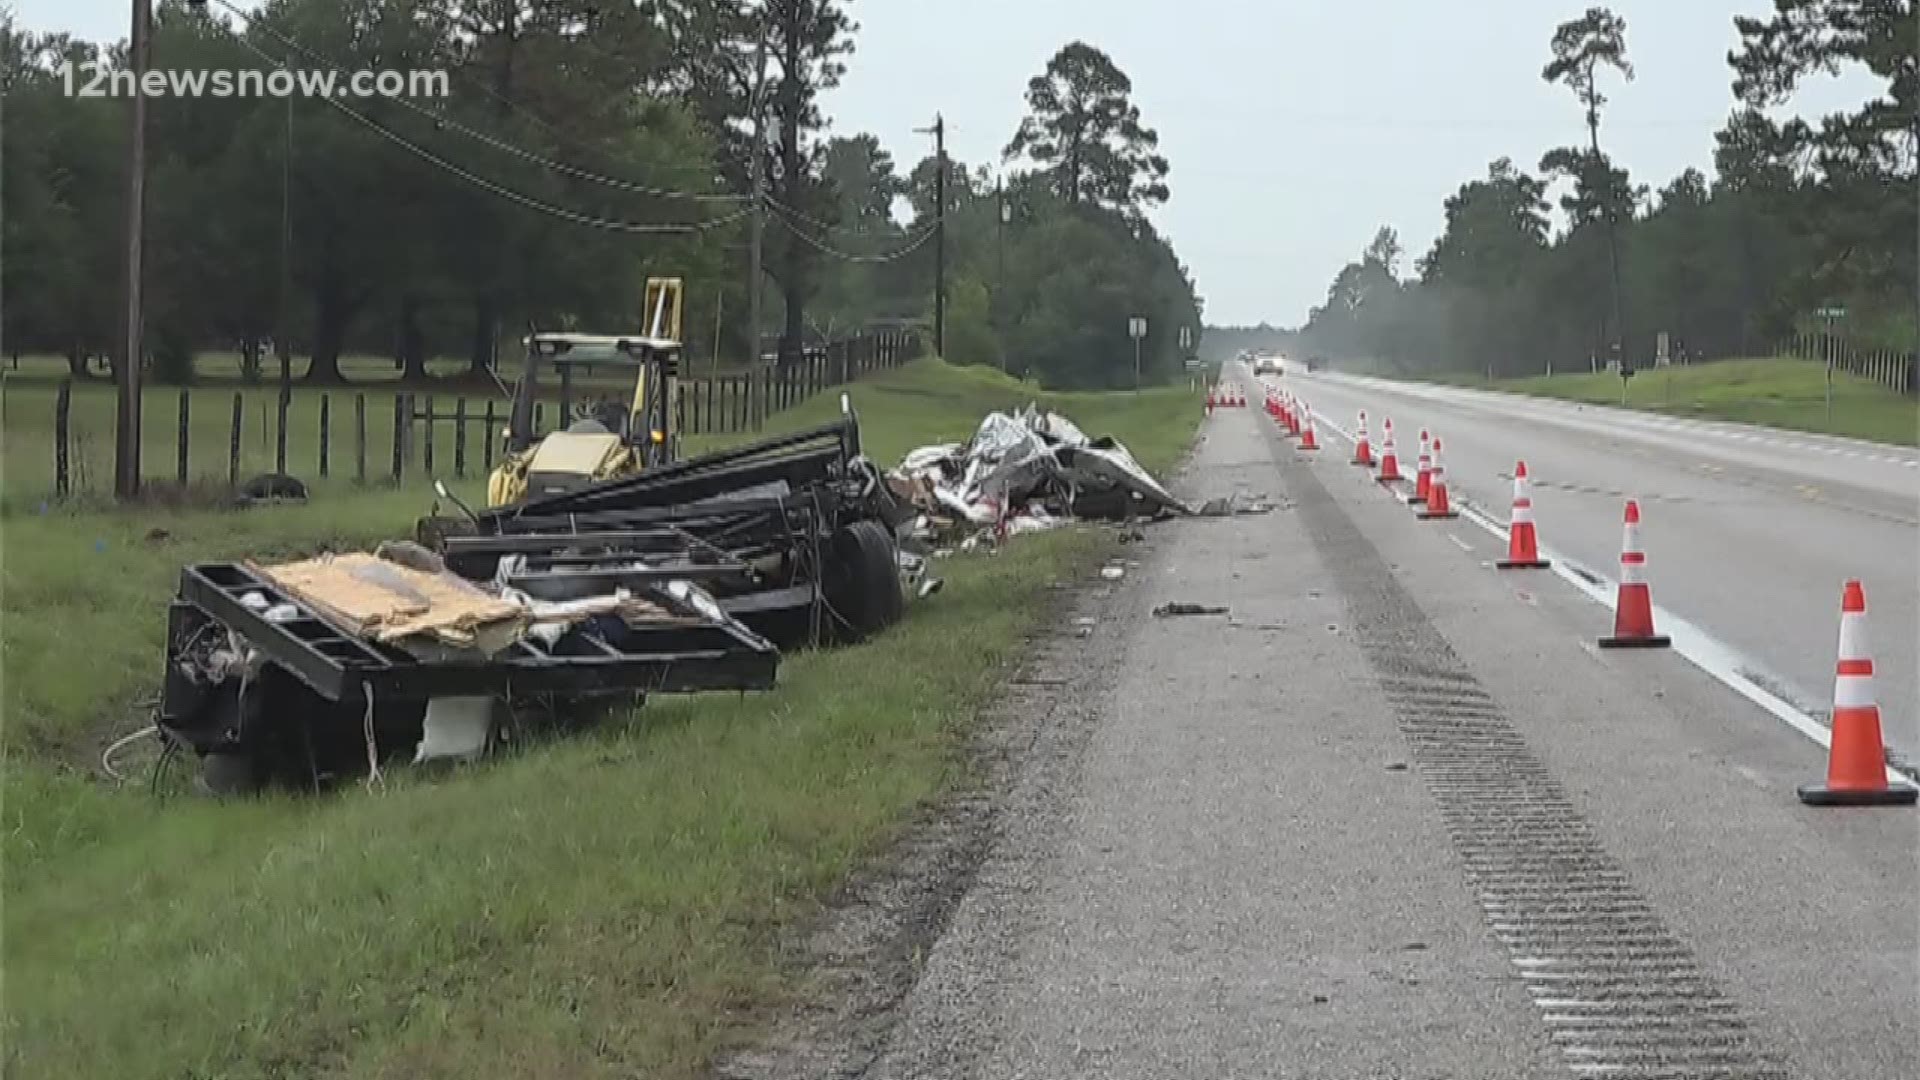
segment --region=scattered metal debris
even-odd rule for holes
[[[1153,616],[1162,618],[1166,617],[1212,615],[1223,615],[1229,612],[1229,607],[1198,604],[1189,602],[1171,601],[1155,607],[1152,612]]]
[[[1143,469],[1124,446],[1108,437],[1093,440],[1064,416],[1029,406],[1017,414],[989,413],[968,443],[937,444],[914,449],[884,478],[892,495],[920,511],[906,535],[925,544],[967,532],[958,545],[961,551],[1089,518],[1124,522],[1195,513]],[[1122,538],[1144,539],[1136,528]]]
[[[1239,492],[1230,495],[1207,500],[1196,512],[1197,516],[1218,517],[1261,515],[1270,513],[1277,509],[1291,509],[1293,504],[1286,502],[1274,503],[1259,495],[1243,497]]]

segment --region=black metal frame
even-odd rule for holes
[[[645,597],[678,615],[676,622],[635,627],[617,647],[592,632],[571,632],[551,651],[533,638],[522,638],[491,659],[423,660],[397,648],[359,638],[242,565],[216,562],[183,568],[178,601],[245,636],[251,644],[329,702],[358,701],[370,690],[375,699],[529,692],[588,693],[621,690],[675,692],[769,689],[774,685],[779,656],[772,644],[735,621],[714,622],[661,590],[649,590]],[[240,597],[253,592],[300,609],[297,618],[276,623],[243,603]]]
[[[530,570],[552,568],[564,560],[575,570],[590,566],[610,584],[642,580],[644,572],[615,570],[620,558],[655,563],[677,551],[675,537],[686,543],[686,563],[706,564],[701,580],[728,613],[784,644],[818,640],[822,617],[822,550],[836,531],[858,519],[888,516],[892,497],[876,472],[862,461],[858,418],[849,412],[825,424],[648,470],[643,474],[480,512],[475,523],[478,536],[447,535],[437,541],[451,569],[473,580],[492,580],[504,555],[527,555]],[[565,589],[570,584],[558,575],[533,582],[543,588]]]

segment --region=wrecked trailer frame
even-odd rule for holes
[[[686,581],[728,566],[683,568],[671,579],[628,582],[667,618],[634,625],[614,614],[589,617],[547,642],[529,633],[491,655],[418,653],[356,635],[330,616],[245,565],[207,562],[183,567],[178,595],[169,608],[167,661],[157,725],[167,742],[200,755],[205,784],[218,791],[251,790],[269,782],[316,788],[331,777],[376,771],[381,761],[421,744],[431,700],[489,698],[506,703],[687,692],[768,690],[774,687],[780,655],[775,646],[725,614]],[[238,676],[210,660],[221,649],[247,659]]]
[[[682,537],[702,554],[746,570],[702,582],[728,614],[784,648],[863,636],[893,623],[903,610],[896,528],[915,513],[895,502],[877,470],[862,455],[858,420],[843,400],[843,415],[833,421],[574,491],[477,512],[465,527],[427,538],[456,573],[473,580],[490,580],[504,559],[526,558],[530,565],[560,561],[575,569],[610,563]]]

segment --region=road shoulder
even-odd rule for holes
[[[1536,1025],[1516,975],[1489,939],[1386,705],[1344,623],[1346,609],[1290,510],[1265,516],[1194,520],[1163,527],[1126,584],[1101,601],[1091,638],[1070,637],[1034,681],[1056,683],[1042,714],[998,729],[1000,789],[980,796],[991,841],[955,854],[931,888],[951,905],[910,925],[908,957],[934,937],[925,965],[897,964],[884,992],[841,997],[761,1050],[729,1062],[723,1075],[924,1077],[1245,1075],[1530,1077],[1559,1075],[1559,1055]],[[1282,492],[1257,410],[1216,415],[1183,488],[1189,496]],[[1232,615],[1155,619],[1150,611],[1169,599],[1230,606]],[[854,906],[829,922],[858,928],[891,919]],[[832,929],[817,940],[834,954]]]

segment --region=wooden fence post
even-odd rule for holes
[[[244,399],[242,393],[236,391],[232,398],[229,450],[229,487],[237,486],[239,473],[244,421]]]
[[[424,408],[423,417],[424,423],[423,466],[426,477],[430,479],[434,473],[434,440],[435,432],[434,399],[429,394],[424,400]]]
[[[406,417],[408,393],[395,393],[393,404],[393,416],[391,478],[396,485],[402,481],[404,471],[405,434],[408,422]]]
[[[456,398],[455,418],[454,470],[456,478],[465,478],[466,448],[466,405],[464,397]]]
[[[275,472],[285,474],[287,467],[286,463],[287,453],[287,425],[288,413],[291,400],[291,393],[283,387],[276,399],[276,413],[277,421],[275,449]]]
[[[489,398],[486,405],[484,422],[483,445],[483,469],[490,475],[493,465],[493,456],[495,441],[495,404],[493,399]]]
[[[330,396],[322,392],[319,403],[319,447],[318,474],[323,479],[329,476],[330,466]]]
[[[72,383],[70,378],[63,378],[58,388],[55,405],[55,438],[56,496],[65,497],[70,494],[69,460],[70,408]]]
[[[178,397],[178,419],[176,477],[177,483],[184,488],[189,479],[190,393],[186,388],[181,388]]]
[[[355,475],[356,483],[364,485],[367,479],[366,430],[366,403],[364,393],[355,393],[355,454],[356,460]]]

